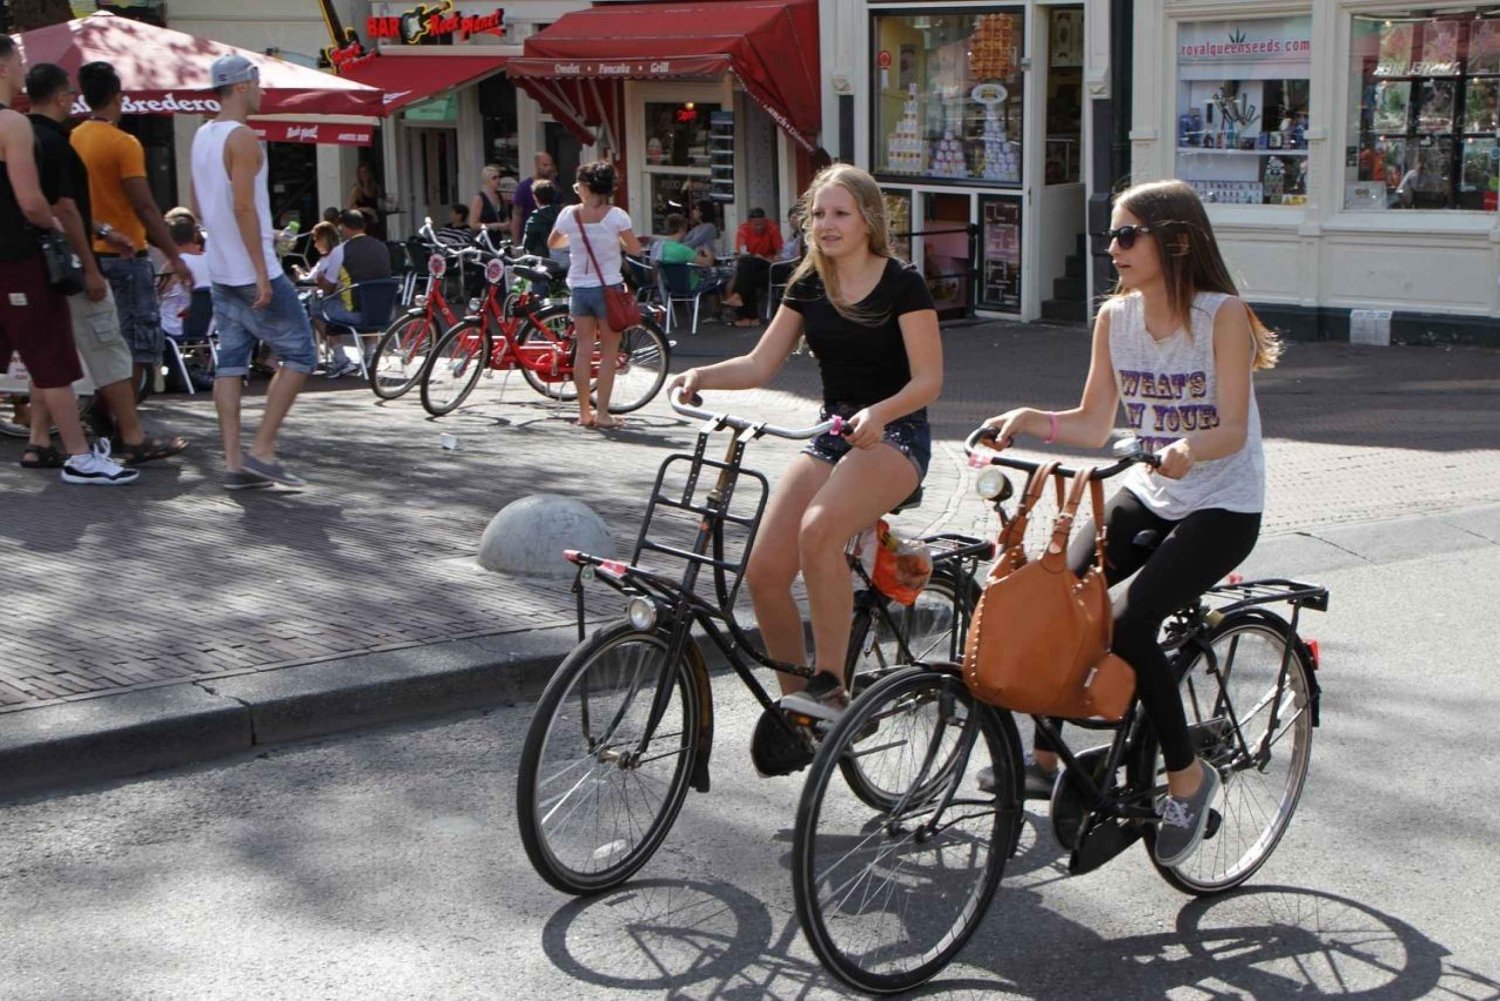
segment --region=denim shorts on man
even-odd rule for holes
[[[67,297],[75,345],[83,361],[84,367],[96,388],[102,388],[131,378],[133,373],[132,351],[121,333],[117,308],[110,286],[106,285],[105,296],[96,303],[84,292]]]
[[[264,343],[274,351],[282,364],[292,372],[311,373],[317,360],[310,320],[293,284],[283,273],[271,279],[272,300],[263,310],[252,309],[256,294],[256,285],[229,286],[217,283],[212,284],[213,309],[219,337],[219,354],[215,372],[216,378],[242,377],[247,373],[257,340]]]
[[[155,285],[155,272],[151,260],[146,256],[114,257],[100,255],[99,261],[100,270],[110,283],[118,314],[120,333],[130,347],[133,361],[142,364],[156,364],[160,362],[165,346]]]
[[[886,423],[883,435],[883,442],[893,447],[909,460],[917,472],[919,484],[924,478],[930,463],[931,451],[931,431],[925,409]],[[825,433],[813,439],[801,452],[834,465],[854,448],[846,437]],[[851,405],[836,404],[820,410],[820,421],[826,421],[835,415],[848,419],[860,409]]]
[[[603,286],[583,286],[571,288],[570,311],[574,319],[592,317],[602,321],[608,320]]]

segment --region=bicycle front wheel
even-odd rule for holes
[[[662,842],[679,812],[689,786],[701,724],[698,693],[685,657],[669,665],[666,638],[656,633],[642,633],[624,622],[596,633],[569,653],[544,691],[525,738],[518,776],[517,815],[523,844],[536,871],[552,886],[575,895],[600,892],[625,881],[646,863]],[[664,685],[669,698],[665,713],[648,733],[652,704]]]
[[[1223,787],[1213,807],[1221,817],[1216,833],[1178,867],[1168,868],[1155,861],[1155,828],[1148,829],[1145,840],[1154,865],[1169,883],[1186,894],[1215,894],[1242,884],[1265,863],[1283,836],[1300,798],[1309,765],[1312,735],[1312,695],[1316,685],[1296,643],[1280,682],[1290,630],[1286,623],[1270,614],[1230,615],[1215,628],[1211,638],[1212,655],[1200,652],[1188,667],[1180,684],[1187,720],[1200,756],[1219,771]],[[1141,772],[1148,766],[1159,795],[1165,793],[1165,768],[1153,739],[1144,742]]]
[[[390,400],[399,398],[416,386],[439,333],[425,311],[399,316],[379,339],[369,367],[369,380],[371,388],[378,398]]]
[[[793,847],[794,892],[799,920],[810,945],[828,970],[851,987],[878,994],[909,990],[941,971],[976,931],[997,888],[1020,822],[1020,804],[980,792],[974,777],[986,765],[996,768],[997,789],[1012,790],[1021,764],[992,710],[975,702],[959,677],[914,666],[887,676],[856,700],[821,744],[799,803]],[[845,781],[844,760],[859,757],[863,771],[878,771],[897,794],[892,802],[874,807]]]
[[[610,399],[609,412],[614,414],[631,412],[642,408],[655,397],[666,381],[670,359],[670,348],[666,339],[652,320],[642,316],[641,321],[623,332],[619,349],[617,353],[615,377]]]
[[[542,308],[530,315],[516,335],[523,361],[533,361],[539,351],[546,364],[544,371],[538,371],[523,363],[521,367],[522,376],[535,391],[551,400],[568,401],[576,399],[578,390],[573,380],[571,356],[576,347],[573,322],[567,306],[561,304]]]
[[[433,416],[444,416],[460,406],[472,391],[488,365],[492,347],[491,337],[481,320],[465,320],[455,325],[438,340],[421,378],[420,396],[424,409]]]

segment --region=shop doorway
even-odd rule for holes
[[[922,195],[923,221],[918,231],[911,234],[913,238],[921,241],[923,270],[940,319],[951,319],[971,315],[973,308],[973,247],[970,222],[972,216],[971,197],[968,193],[941,193],[929,192]]]
[[[1045,133],[1040,170],[1030,175],[1043,179],[1037,203],[1037,292],[1043,319],[1084,322],[1088,317],[1086,213],[1087,199],[1083,176],[1083,65],[1084,7],[1080,6],[1049,6],[1038,10],[1043,20],[1037,27],[1046,50],[1039,62],[1044,76],[1039,90],[1044,99]]]
[[[564,203],[572,203],[578,200],[573,190],[581,157],[581,143],[562,125],[552,120],[544,123],[544,143],[546,151],[550,154],[557,169],[555,180]],[[534,165],[522,164],[522,177],[530,176]]]
[[[409,204],[412,215],[411,224],[413,231],[421,227],[425,218],[431,218],[436,226],[442,226],[449,217],[450,206],[467,201],[457,189],[459,164],[457,129],[438,127],[408,128],[406,132],[408,159],[407,176],[411,179],[412,189]]]

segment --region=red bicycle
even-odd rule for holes
[[[576,339],[567,303],[548,300],[532,291],[533,287],[545,288],[556,276],[545,261],[533,258],[509,264],[499,258],[489,261],[485,276],[489,287],[478,314],[466,317],[446,332],[433,349],[421,378],[421,397],[424,408],[434,416],[447,415],[463,403],[485,372],[518,370],[539,394],[555,400],[576,399],[574,378]],[[610,413],[625,413],[644,407],[660,390],[668,374],[671,347],[648,308],[640,322],[621,333]],[[601,357],[597,348],[590,362],[591,383],[597,376]],[[510,282],[518,279],[525,283],[519,292],[510,290]]]
[[[429,219],[421,232],[433,249],[428,259],[428,279],[425,293],[416,296],[413,307],[398,316],[380,337],[368,368],[368,377],[371,388],[377,397],[388,400],[399,398],[416,385],[441,334],[460,322],[460,318],[443,295],[442,288],[450,260],[478,259],[482,252],[478,247],[444,251],[437,242]]]

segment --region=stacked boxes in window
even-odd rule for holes
[[[908,89],[907,99],[903,106],[903,115],[887,139],[887,169],[894,172],[917,174],[923,172],[925,152],[918,119],[917,85],[911,84]]]
[[[1014,44],[1011,15],[1003,14],[979,16],[975,34],[971,37],[969,54],[972,75],[979,80],[1004,79],[1011,76],[1014,68]]]

